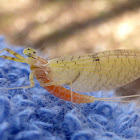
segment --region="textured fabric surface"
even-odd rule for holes
[[[97,101],[93,103],[87,104],[82,104],[78,105],[74,104],[74,108],[70,102],[64,101],[54,96],[49,93],[39,85],[36,79],[35,82],[35,87],[28,89],[16,89],[0,91],[0,140],[128,140],[140,140],[140,111],[136,108],[134,104],[125,104],[109,102],[101,102]],[[25,86],[29,85],[29,81],[28,77],[30,72],[29,66],[26,64],[12,61],[8,60],[0,59],[0,85],[1,89],[3,88]],[[1,35],[0,40],[0,50],[7,47],[10,48],[18,53],[22,54],[23,49],[19,48],[13,48],[13,46],[8,46],[5,42],[5,40]],[[106,96],[111,96],[114,92],[110,92]],[[5,52],[1,54],[12,56]],[[101,96],[101,92],[94,94]]]

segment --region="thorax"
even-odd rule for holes
[[[44,59],[40,57],[37,57],[37,59],[33,60],[31,64],[30,62],[30,68],[33,73],[34,77],[41,83],[45,83],[48,82],[48,75],[49,71],[48,64],[47,60]]]

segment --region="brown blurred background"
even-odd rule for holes
[[[0,0],[0,34],[5,35],[9,42],[15,45],[31,46],[35,48],[40,48],[44,53],[49,52],[51,58],[58,57],[66,55],[70,55],[86,53],[110,49],[129,48],[139,48],[140,42],[139,36],[140,32],[140,0],[75,0],[9,0]]]
[[[9,0],[0,0],[0,34],[4,35],[10,44],[24,46],[26,47],[29,46],[40,50],[45,57],[49,56],[50,59],[57,57],[71,55],[79,55],[79,54],[95,52],[104,50],[119,49],[140,49],[140,41],[139,37],[140,33],[140,0]],[[133,87],[137,86],[140,89],[140,85],[134,84]]]

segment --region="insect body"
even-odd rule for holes
[[[39,81],[40,85],[44,87],[47,91],[56,96],[62,99],[76,103],[90,103],[95,101],[93,100],[102,100],[109,101],[113,100],[117,98],[96,98],[92,96],[85,95],[72,91],[72,89],[82,92],[90,92],[102,90],[106,90],[116,88],[124,85],[140,77],[140,51],[132,50],[120,50],[106,51],[98,53],[72,57],[72,56],[55,59],[48,61],[36,55],[36,50],[29,48],[26,49],[22,52],[28,57],[26,58],[7,48],[4,48],[0,53],[1,53],[5,50],[17,57],[17,58],[2,55],[0,58],[3,58],[15,61],[20,62],[26,63],[30,65],[31,72],[29,77],[30,81],[30,86],[26,87],[16,87],[19,88],[27,88],[34,87],[34,83],[33,76]],[[71,91],[62,86],[69,85],[71,86]],[[133,97],[140,95],[132,95]],[[125,97],[131,97],[130,95]],[[124,98],[123,96],[119,98]],[[126,100],[122,102],[127,102]],[[16,88],[11,88],[14,89]]]

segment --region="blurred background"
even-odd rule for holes
[[[115,49],[139,49],[140,43],[139,34],[140,36],[140,0],[75,0],[9,0],[0,0],[0,34],[4,35],[9,43],[18,46],[31,47],[39,50],[46,58],[49,54],[50,59],[58,57],[72,55],[76,55],[95,52],[99,51]]]
[[[9,0],[0,0],[0,34],[4,34],[10,44],[23,46],[27,47],[28,46],[38,49],[43,52],[43,54],[49,53],[50,57],[51,58],[70,55],[76,55],[86,53],[111,49],[130,48],[139,48],[140,42],[139,36],[140,32],[140,0],[75,0]]]

